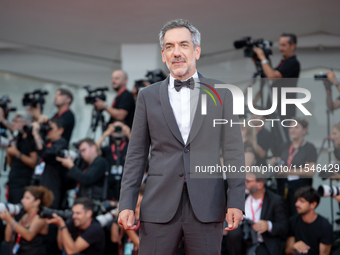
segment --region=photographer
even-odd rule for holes
[[[116,121],[108,126],[107,130],[103,134],[101,138],[97,142],[98,148],[102,147],[101,148],[102,156],[108,161],[110,168],[110,172],[108,178],[108,199],[119,200],[120,188],[122,174],[129,141],[130,137],[130,128],[126,125],[120,121]],[[109,137],[109,145],[104,147],[100,146],[106,137]]]
[[[309,169],[313,169],[315,170],[317,158],[317,152],[315,146],[311,143],[305,140],[305,136],[308,130],[308,121],[301,119],[296,119],[298,124],[295,127],[296,122],[291,122],[289,130],[290,139],[293,141],[283,145],[282,153],[280,158],[276,157],[271,159],[271,164],[274,165],[278,163],[290,168],[290,172],[280,172],[277,181],[277,186],[278,192],[285,200],[287,204],[289,217],[297,213],[295,205],[296,199],[294,195],[295,191],[301,187],[306,186],[312,186],[312,178],[315,171]]]
[[[16,204],[19,203],[24,193],[24,187],[30,185],[32,176],[37,160],[38,156],[35,147],[33,139],[31,135],[24,132],[24,126],[30,124],[30,119],[27,114],[17,112],[13,119],[11,126],[13,130],[16,135],[10,144],[10,146],[6,148],[6,157],[7,163],[11,168],[8,179],[8,202]]]
[[[70,110],[70,106],[73,100],[73,95],[68,89],[61,88],[56,91],[54,98],[54,105],[57,107],[58,111],[51,119],[58,119],[61,121],[64,131],[62,137],[66,139],[68,145],[70,140],[75,123],[74,113]],[[36,120],[40,123],[46,123],[48,119],[47,115],[42,115],[40,104],[37,104],[36,107],[30,106],[28,110],[31,114],[35,120]]]
[[[64,220],[60,217],[53,213],[53,218],[47,221],[50,224],[54,224],[58,226],[58,245],[61,250],[63,247],[67,254],[84,254],[94,255],[92,254],[100,255],[104,255],[105,239],[103,230],[98,222],[94,219],[93,215],[94,205],[92,200],[88,198],[84,197],[75,200],[72,209],[73,213],[72,217],[72,221],[68,221],[66,225]]]
[[[94,105],[98,111],[106,110],[110,114],[111,118],[109,122],[111,123],[117,120],[123,121],[125,123],[131,128],[135,109],[135,101],[132,93],[128,91],[126,87],[128,79],[127,73],[122,70],[115,70],[112,74],[112,88],[116,91],[117,95],[111,106],[107,106],[103,100],[97,98]]]
[[[286,254],[293,254],[326,255],[330,254],[332,241],[332,226],[325,218],[317,214],[315,210],[319,203],[320,199],[318,193],[311,187],[302,187],[294,193],[297,199],[295,204],[297,209],[298,214],[290,218],[289,223],[289,236],[286,243]]]
[[[266,77],[270,79],[274,79],[272,86],[278,88],[277,107],[278,117],[282,120],[281,111],[281,98],[282,100],[281,91],[281,87],[297,87],[297,78],[299,77],[300,69],[300,64],[295,55],[297,40],[296,35],[288,33],[283,33],[279,40],[279,49],[282,55],[282,59],[278,66],[274,70],[271,66],[269,61],[261,48],[254,48],[253,50],[260,62],[263,72]],[[277,128],[273,128],[272,133],[273,139],[272,152],[274,156],[278,156],[282,153],[279,148],[283,140],[282,136]],[[296,108],[295,105],[288,104],[286,110],[286,114],[285,119],[290,119],[294,117],[296,112]],[[296,98],[296,93],[287,93],[287,98],[293,99]],[[267,105],[269,109],[273,101],[272,100],[268,100]],[[286,138],[288,138],[288,132],[287,128],[284,128]]]
[[[51,207],[56,209],[60,208],[63,195],[62,192],[62,186],[65,178],[66,170],[56,159],[57,152],[64,149],[67,149],[67,142],[62,136],[64,129],[60,119],[53,119],[48,122],[48,125],[39,126],[39,123],[35,122],[32,123],[32,135],[33,135],[38,153],[42,160],[39,166],[43,169],[41,176],[40,184],[48,188],[52,191],[54,195],[54,199],[53,203]],[[46,136],[47,138],[46,143],[41,136],[40,131],[41,127],[44,129],[49,129]]]
[[[46,236],[48,232],[48,225],[46,221],[40,218],[37,214],[40,209],[43,206],[47,207],[51,205],[53,200],[53,195],[51,191],[42,186],[28,186],[21,201],[24,209],[25,213],[17,223],[7,210],[4,212],[0,212],[1,219],[7,222],[5,233],[5,238],[6,242],[11,242],[11,254],[34,255],[39,254],[43,255],[47,254],[46,249]]]
[[[102,201],[106,199],[107,195],[107,180],[106,176],[108,173],[108,165],[107,161],[103,158],[99,156],[98,151],[97,145],[93,140],[89,138],[85,138],[79,142],[79,151],[83,160],[87,164],[81,169],[74,164],[70,157],[64,158],[58,157],[56,158],[62,165],[68,169],[67,176],[68,177],[78,182],[78,189],[77,197],[87,197],[93,199]]]
[[[288,219],[285,205],[281,197],[267,189],[265,184],[267,180],[261,173],[246,173],[246,189],[248,190],[249,194],[245,202],[245,218],[247,218],[253,222],[252,228],[257,234],[257,240],[258,244],[256,250],[256,255],[264,255],[269,254],[271,255],[282,254],[284,250],[284,241],[288,231],[287,227]],[[237,229],[236,231],[228,232],[227,238],[228,244],[228,255],[242,255],[242,249],[244,249],[243,236],[241,229]]]

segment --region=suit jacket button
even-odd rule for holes
[[[190,151],[188,148],[185,148],[184,152],[187,153]]]
[[[182,173],[180,173],[179,176],[182,177],[185,175]]]

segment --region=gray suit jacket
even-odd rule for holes
[[[224,165],[234,166],[238,170],[244,163],[244,157],[243,144],[239,125],[218,125],[213,128],[213,119],[225,119],[229,121],[238,122],[238,117],[232,115],[232,96],[230,91],[226,89],[216,89],[224,105],[215,105],[211,98],[207,97],[207,115],[201,115],[201,99],[199,99],[187,144],[184,143],[178,127],[169,100],[168,91],[169,77],[140,91],[138,96],[131,137],[127,154],[122,181],[119,205],[119,210],[130,209],[134,211],[143,174],[150,149],[149,171],[143,200],[141,205],[140,220],[148,222],[161,223],[169,222],[177,211],[181,198],[185,175],[191,204],[196,217],[202,222],[220,222],[224,220],[226,208],[239,208],[244,212],[245,196],[245,185],[244,174],[227,173],[229,192],[226,206],[226,198],[222,173],[209,174],[203,173],[196,173],[197,166],[213,166],[220,165],[220,155],[222,150]],[[200,75],[200,81],[211,85],[223,83],[218,81],[204,78]]]

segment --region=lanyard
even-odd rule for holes
[[[263,196],[259,205],[257,209],[256,208],[255,212],[252,203],[253,205],[253,199],[251,196],[250,201],[251,208],[252,218],[253,222],[255,223],[255,213],[259,211],[261,208],[263,203],[264,197],[265,196]]]
[[[114,159],[116,162],[118,158],[116,152],[116,145],[114,142],[111,146],[111,150],[113,159]],[[119,149],[119,158],[121,158],[121,155],[123,150],[126,145],[126,141],[124,141],[120,144]]]
[[[287,159],[287,165],[289,168],[291,164],[294,157],[298,151],[298,148],[300,148],[304,140],[302,140],[297,149],[294,149],[293,144],[290,145],[288,158]]]

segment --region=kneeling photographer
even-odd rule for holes
[[[108,165],[107,161],[103,158],[99,156],[97,146],[93,139],[85,138],[79,142],[79,151],[83,160],[87,164],[81,169],[76,166],[69,156],[67,158],[57,157],[56,159],[65,167],[69,169],[66,176],[74,180],[78,183],[77,186],[77,197],[87,197],[96,200],[102,201],[106,199],[107,193],[107,183]]]
[[[48,207],[52,204],[53,198],[52,192],[43,186],[28,186],[21,201],[25,213],[17,223],[7,210],[7,208],[4,212],[0,211],[0,215],[1,219],[7,222],[5,233],[5,240],[11,244],[11,254],[17,254],[30,255],[39,254],[43,255],[47,254],[46,248],[46,242],[48,230],[48,225],[46,221],[38,216],[38,212],[43,206]]]
[[[73,214],[72,217],[72,221],[67,221],[66,224],[61,217],[54,213],[52,219],[48,220],[48,223],[57,225],[59,229],[58,232],[58,245],[60,249],[64,249],[67,254],[90,254],[103,255],[105,246],[105,239],[103,230],[99,223],[93,218],[94,203],[91,199],[84,197],[75,200],[72,209]]]
[[[103,134],[101,138],[97,142],[98,148],[101,148],[102,155],[108,162],[110,166],[110,172],[108,176],[108,199],[119,200],[122,174],[129,141],[130,137],[130,128],[122,122],[116,121],[108,126],[107,130]],[[109,143],[107,146],[101,147],[103,142],[106,137],[109,137]]]

